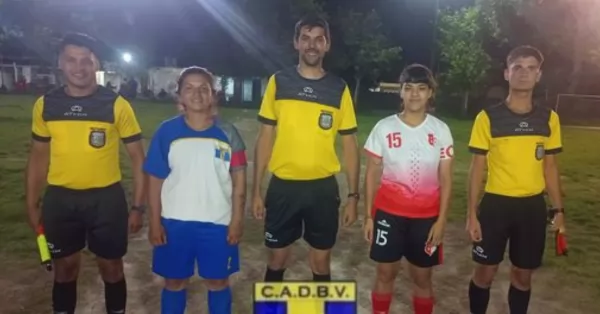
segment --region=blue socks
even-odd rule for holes
[[[230,287],[217,291],[208,290],[208,298],[209,314],[231,314],[232,294]]]
[[[186,306],[187,295],[187,291],[185,289],[180,291],[171,291],[163,288],[161,298],[161,314],[184,314]]]
[[[184,314],[186,306],[187,292],[185,289],[180,291],[171,291],[163,288],[161,298],[161,314]],[[232,294],[230,287],[217,291],[208,290],[208,305],[210,314],[231,314]]]

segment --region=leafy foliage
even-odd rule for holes
[[[336,21],[342,33],[342,38],[345,48],[345,54],[339,59],[342,66],[353,68],[356,77],[372,79],[376,79],[379,74],[379,69],[384,67],[392,62],[400,60],[402,51],[401,47],[391,45],[386,35],[382,29],[382,24],[379,16],[375,10],[364,12],[360,12],[352,10],[347,10],[338,12]]]
[[[354,94],[355,104],[358,97],[358,92],[360,88],[360,84],[363,79],[375,80],[380,76],[381,70],[386,68],[392,63],[400,60],[402,50],[400,46],[395,46],[391,44],[383,30],[381,20],[377,12],[374,10],[363,12],[350,9],[340,10],[336,16],[335,22],[342,34],[342,39],[344,48],[343,52],[336,56],[336,60],[335,67],[344,69],[351,68],[353,71],[356,85]]]
[[[486,76],[491,60],[489,56],[484,50],[482,46],[480,20],[480,10],[476,7],[469,7],[454,11],[444,11],[441,15],[439,24],[440,38],[439,42],[442,60],[448,68],[443,72],[444,84],[461,92],[468,97],[468,93],[474,89]],[[467,99],[465,99],[465,109],[466,111]]]
[[[480,27],[478,23],[479,15],[479,9],[472,7],[467,7],[454,12],[447,11],[442,14],[439,22],[440,34],[440,39],[439,43],[443,62],[447,63],[448,68],[445,74],[446,83],[458,88],[462,91],[470,90],[484,78],[490,66],[490,59],[486,52],[482,49],[481,40]]]
[[[600,7],[600,2],[592,0],[555,0],[551,1],[537,0],[476,0],[476,5],[481,11],[482,25],[497,42],[501,46],[512,47],[525,44],[533,45],[541,49],[552,65],[550,70],[555,74],[547,77],[553,81],[553,85],[558,89],[568,85],[568,92],[575,93],[580,87],[580,79],[584,72],[596,71],[598,67],[590,67],[585,65],[594,65],[599,66],[597,52],[600,48],[600,38],[596,30],[600,22],[600,18],[596,13]]]

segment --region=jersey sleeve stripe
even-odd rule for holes
[[[276,126],[274,125],[277,125],[277,121],[272,119],[270,119],[260,115],[258,115],[258,121],[264,124]]]
[[[234,152],[233,151],[231,159],[230,166],[231,171],[240,170],[246,167],[247,165],[247,159],[246,154],[244,150],[240,151]]]
[[[138,141],[142,139],[142,135],[143,134],[139,133],[128,137],[122,138],[122,142],[126,144],[132,143]]]
[[[545,150],[545,154],[550,155],[561,153],[563,151],[562,147],[557,147],[559,148],[556,148]]]
[[[364,148],[365,152],[370,155],[377,158],[381,158],[383,157],[373,152],[366,148]]]
[[[32,138],[37,141],[40,142],[50,142],[51,138],[49,137],[44,137],[36,134],[32,132]]]
[[[338,130],[338,133],[342,135],[349,135],[357,133],[357,127],[353,127],[355,128],[352,128],[344,130]]]
[[[484,149],[473,147],[474,146],[469,146],[469,150],[470,152],[475,154],[486,155],[488,152],[489,151]]]

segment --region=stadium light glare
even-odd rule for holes
[[[129,63],[131,62],[133,58],[131,54],[129,53],[123,53],[122,58],[124,62]]]

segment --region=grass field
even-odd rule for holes
[[[557,275],[555,285],[565,284],[589,293],[576,294],[570,297],[585,297],[577,304],[600,308],[600,213],[598,206],[600,202],[600,132],[594,130],[563,128],[564,153],[560,155],[560,162],[564,188],[566,194],[567,222],[570,250],[570,256],[566,258],[553,257],[553,244],[549,240],[545,263],[550,272]],[[24,170],[30,138],[31,108],[34,98],[26,96],[0,96],[0,257],[0,285],[10,277],[3,265],[18,263],[24,267],[33,267],[37,262],[35,243],[32,232],[27,227],[24,206]],[[470,156],[466,148],[471,125],[470,121],[447,120],[454,134],[456,160],[451,218],[462,229],[466,204],[466,188],[465,184]],[[153,132],[160,122],[175,113],[174,106],[167,104],[135,102],[135,108],[146,138],[150,138]],[[378,119],[387,114],[364,115],[359,117],[360,144],[363,144],[369,131]],[[236,121],[253,119],[256,114],[255,110],[222,109],[223,117]],[[125,181],[129,182],[130,171],[124,170]],[[122,157],[124,169],[128,167],[128,160]],[[245,137],[253,141],[254,135]],[[452,259],[452,255],[445,258]]]

